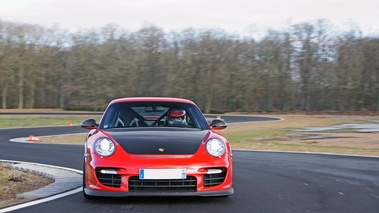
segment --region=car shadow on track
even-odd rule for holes
[[[146,204],[154,205],[158,204],[162,205],[175,203],[177,205],[186,204],[190,204],[213,203],[213,204],[229,202],[232,201],[227,197],[179,197],[170,196],[166,197],[114,197],[110,198],[106,197],[97,197],[90,199],[84,201],[90,203],[103,204],[107,204],[107,205],[111,204],[115,205],[120,204],[120,205],[129,204],[139,204],[137,205]]]

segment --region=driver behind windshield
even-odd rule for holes
[[[172,126],[181,125],[187,125],[186,118],[186,111],[184,109],[178,108],[174,108],[176,109],[170,109],[168,113],[167,119],[169,127],[171,124]]]

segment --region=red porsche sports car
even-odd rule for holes
[[[174,98],[141,98],[125,98],[113,100],[107,107],[99,124],[93,119],[87,119],[81,123],[81,127],[91,130],[88,134],[85,145],[83,177],[83,195],[87,198],[94,196],[112,196],[116,197],[125,196],[227,196],[235,193],[232,184],[232,151],[230,145],[226,139],[214,131],[226,128],[226,122],[221,119],[215,119],[209,124],[198,107],[190,100]]]

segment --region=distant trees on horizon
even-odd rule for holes
[[[362,111],[379,112],[379,35],[362,35],[359,28],[352,26],[343,32],[336,33],[332,25],[326,20],[294,24],[283,30],[267,30],[260,38],[231,34],[219,29],[198,30],[190,28],[179,32],[166,32],[155,26],[149,24],[134,33],[116,26],[108,25],[100,29],[91,29],[71,33],[62,29],[47,28],[30,24],[8,22],[0,20],[0,98],[1,108],[59,108],[70,109],[103,110],[111,99],[123,97],[142,96],[167,96],[191,99],[206,113],[213,112],[243,111],[247,112],[272,111],[290,112],[295,111],[318,112],[328,111],[351,112]]]

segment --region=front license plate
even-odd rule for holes
[[[142,179],[186,179],[186,169],[140,169],[139,174],[139,178]]]

